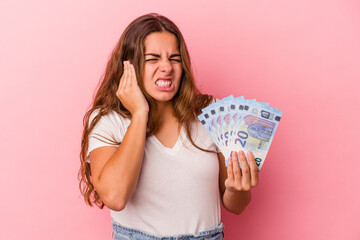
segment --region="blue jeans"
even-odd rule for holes
[[[118,240],[206,240],[223,240],[224,236],[223,232],[224,226],[221,222],[220,225],[211,229],[195,234],[188,234],[165,237],[160,238],[134,229],[128,228],[122,226],[117,223],[113,222],[112,224],[113,228],[112,237],[111,239]]]

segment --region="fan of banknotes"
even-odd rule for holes
[[[259,172],[265,159],[282,115],[282,112],[275,108],[269,107],[269,103],[258,102],[254,99],[245,99],[243,96],[235,98],[231,95],[216,102],[203,109],[201,114],[198,117],[201,122],[206,129],[217,146],[225,157],[227,167],[227,159],[230,155],[232,151],[238,151],[243,150],[245,153],[249,151],[253,152]]]

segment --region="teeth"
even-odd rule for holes
[[[156,83],[157,86],[164,87],[170,87],[170,86],[172,82],[170,81],[168,81],[158,80]]]

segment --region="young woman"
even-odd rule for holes
[[[175,24],[166,17],[156,14],[148,14],[139,17],[129,24],[112,53],[102,82],[96,94],[92,107],[84,116],[84,129],[82,141],[80,177],[80,188],[87,204],[97,204],[101,209],[105,205],[110,209],[115,239],[223,239],[223,225],[220,218],[220,201],[228,211],[237,214],[242,212],[251,199],[250,189],[258,184],[257,167],[252,153],[247,154],[248,163],[243,152],[233,152],[226,169],[224,157],[218,150],[208,134],[197,118],[202,109],[215,100],[211,96],[201,94],[195,86],[191,68],[191,62],[183,36]]]

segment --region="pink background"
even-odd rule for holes
[[[226,239],[360,239],[360,193],[359,188],[360,176],[357,172],[360,166],[358,141],[360,134],[359,115],[360,46],[360,2],[353,0],[306,0],[210,1],[206,0],[164,1],[51,1],[47,0],[25,1],[0,0],[0,97],[1,117],[0,172],[0,239],[109,239],[111,231],[109,211],[87,207],[80,196],[77,179],[83,115],[89,106],[95,88],[104,71],[109,54],[127,24],[139,15],[156,12],[166,15],[180,27],[188,44],[198,84],[202,90],[219,98],[232,94],[267,102],[284,112],[283,116],[261,173],[259,186],[253,190],[253,200],[244,213],[238,216],[223,211]]]

